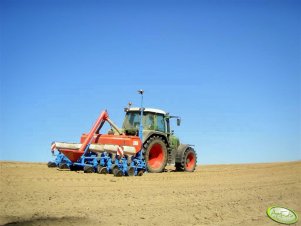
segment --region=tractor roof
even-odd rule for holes
[[[167,115],[165,114],[168,114],[164,111],[159,109],[151,108],[144,108],[144,112],[149,112],[161,114]],[[130,108],[126,111],[140,111],[140,108],[136,107],[131,107],[133,108]]]

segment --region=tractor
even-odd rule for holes
[[[143,129],[142,140],[142,150],[148,172],[157,173],[162,172],[165,168],[167,164],[175,164],[176,170],[179,171],[187,171],[191,172],[194,171],[196,164],[196,153],[192,146],[185,144],[181,144],[178,138],[174,135],[170,125],[170,119],[177,118],[177,125],[180,126],[181,118],[177,116],[172,116],[162,110],[150,108],[143,109],[142,125]],[[141,108],[125,108],[126,113],[122,128],[125,134],[137,136],[139,131],[140,124]]]
[[[174,164],[177,171],[193,172],[195,170],[197,159],[196,153],[192,145],[185,144],[181,144],[178,138],[174,135],[169,122],[175,117],[178,127],[181,122],[181,118],[177,116],[172,116],[168,113],[162,110],[151,108],[143,108],[143,90],[138,91],[142,95],[141,108],[130,106],[125,108],[125,116],[122,128],[118,128],[114,122],[109,117],[107,111],[103,111],[99,116],[88,134],[83,133],[79,143],[53,142],[51,146],[52,153],[58,152],[54,161],[48,162],[48,167],[58,167],[61,169],[82,170],[86,173],[96,172],[102,174],[111,173],[117,176],[131,176],[136,175],[141,176],[144,172],[157,173],[163,172],[167,164]],[[109,123],[112,129],[106,134],[101,134],[100,131],[105,122]]]

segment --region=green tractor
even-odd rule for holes
[[[164,171],[167,164],[174,164],[177,171],[183,171],[192,172],[195,170],[197,159],[196,152],[191,145],[185,144],[181,144],[178,138],[173,133],[170,126],[170,120],[174,118],[177,120],[177,125],[179,126],[181,122],[180,116],[172,116],[162,110],[150,108],[130,108],[125,108],[126,113],[122,128],[125,134],[139,136],[142,141],[143,149],[142,149],[148,172],[157,173]],[[142,130],[141,134],[138,133]]]

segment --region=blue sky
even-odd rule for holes
[[[300,1],[280,0],[171,1],[50,1],[46,0],[34,1],[1,0],[0,5],[0,133],[1,141],[0,160],[45,161],[51,159],[50,144],[53,140],[77,142],[82,132],[87,132],[101,111],[107,109],[113,121],[121,126],[124,114],[123,108],[130,101],[139,106],[140,97],[135,90],[145,89],[145,106],[160,108],[182,117],[182,126],[173,128],[183,143],[195,144],[198,154],[198,164],[292,161],[301,159],[301,7]]]

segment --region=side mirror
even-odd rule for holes
[[[180,126],[181,122],[181,119],[179,118],[177,118],[177,126]]]

